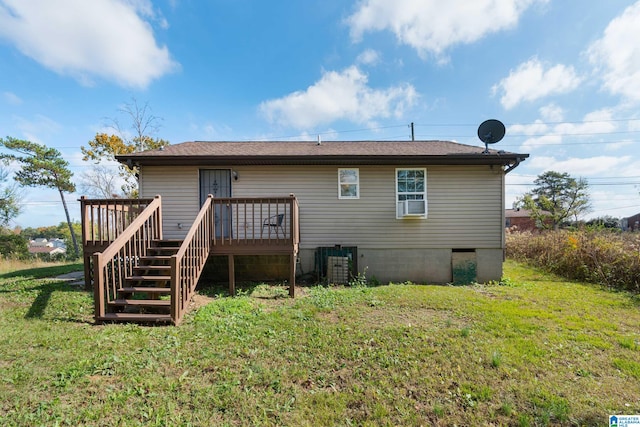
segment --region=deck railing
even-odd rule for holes
[[[290,246],[299,242],[299,225],[298,202],[294,195],[287,197],[243,198],[213,198],[214,223],[215,227],[214,237],[214,245],[219,247],[227,245],[240,246],[269,245],[273,246],[280,245]]]
[[[125,278],[132,275],[134,267],[138,265],[140,257],[145,256],[152,241],[162,239],[161,196],[156,196],[136,218],[123,230],[119,234],[103,252],[98,252],[93,255],[94,291],[96,320],[104,317],[107,304],[116,299],[117,290],[123,287]],[[111,230],[117,230],[119,227],[112,227]]]
[[[93,243],[98,244],[109,243],[115,240],[154,199],[88,199],[83,196],[80,200],[83,219],[82,223],[83,243]]]
[[[171,257],[171,315],[173,323],[178,324],[187,308],[210,252],[214,234],[214,214],[212,202],[213,196],[209,195],[203,205],[192,226],[188,232],[178,252]]]
[[[154,199],[150,198],[144,199],[88,199],[82,195],[80,199],[82,220],[82,240],[85,268],[85,284],[87,289],[91,289],[92,281],[92,268],[90,267],[93,253],[102,251],[117,238]]]

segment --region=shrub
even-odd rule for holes
[[[616,289],[640,292],[640,233],[622,233],[604,230],[588,230],[572,231],[562,230],[533,233],[528,232],[507,234],[507,257],[534,265],[567,278],[597,283]]]
[[[13,234],[2,234],[0,237],[0,254],[7,258],[25,259],[29,257],[28,247],[28,243],[22,236]]]

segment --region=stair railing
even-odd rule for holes
[[[104,318],[108,304],[116,299],[118,290],[124,287],[125,278],[132,275],[134,269],[139,263],[140,257],[146,256],[152,241],[162,239],[161,197],[157,196],[147,206],[118,236],[104,251],[93,254],[94,283],[95,317],[98,321]]]
[[[83,196],[79,200],[81,204],[83,257],[84,259],[85,289],[93,290],[93,280],[92,255],[96,252],[102,252],[117,238],[154,199],[150,198],[138,199],[89,199]]]
[[[214,227],[213,196],[209,194],[186,236],[178,252],[171,257],[171,316],[174,324],[180,323],[195,289],[209,255],[213,241]]]

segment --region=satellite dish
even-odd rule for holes
[[[490,119],[485,121],[479,126],[478,131],[478,136],[481,141],[485,144],[485,154],[489,152],[488,147],[489,144],[493,144],[498,142],[504,137],[505,133],[505,127],[503,123],[498,120]]]

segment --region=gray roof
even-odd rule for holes
[[[319,144],[314,141],[249,141],[245,142],[219,141],[212,142],[196,141],[167,146],[160,150],[153,150],[117,156],[118,162],[141,165],[192,165],[196,164],[217,165],[248,165],[252,164],[269,165],[295,164],[300,165],[323,164],[485,164],[514,165],[527,158],[529,154],[520,154],[494,150],[484,153],[484,147],[471,146],[448,141],[324,141]]]

